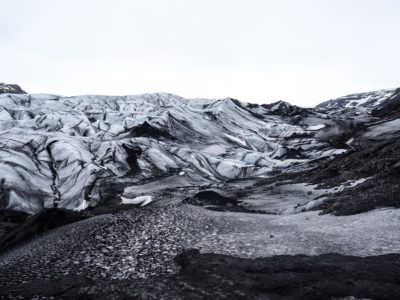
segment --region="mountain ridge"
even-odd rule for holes
[[[179,99],[187,101],[203,102],[207,103],[211,102],[226,101],[232,100],[241,102],[243,104],[253,106],[261,106],[272,107],[276,105],[283,105],[287,107],[293,106],[298,108],[309,109],[334,108],[343,106],[350,107],[358,105],[370,107],[377,106],[384,100],[398,94],[400,91],[400,87],[398,88],[383,89],[365,92],[360,92],[349,94],[320,102],[313,107],[304,107],[295,105],[285,100],[263,103],[256,103],[238,100],[232,97],[228,97],[220,99],[210,98],[185,98],[176,94],[165,92],[159,92],[138,94],[116,95],[87,94],[67,96],[38,93],[34,93],[30,95],[52,95],[52,96],[65,98],[72,97],[82,97],[86,96],[91,97],[98,97],[96,96],[105,97],[105,96],[112,97],[129,97],[129,96],[145,98],[155,94],[161,98],[170,98]],[[8,93],[17,94],[31,94],[24,91],[19,85],[15,84],[0,83],[0,94]]]

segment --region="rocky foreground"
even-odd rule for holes
[[[400,253],[400,232],[398,228],[400,213],[394,209],[375,211],[360,215],[340,217],[320,215],[313,212],[285,216],[217,211],[187,204],[179,204],[179,199],[190,190],[141,208],[131,208],[121,212],[97,216],[52,230],[0,256],[0,294],[3,299],[45,297],[68,299],[84,298],[133,299],[197,299],[211,298],[266,299],[330,299],[336,297],[354,296],[358,299],[394,299],[400,295],[400,255],[387,253]],[[187,251],[193,248],[199,249],[201,254],[196,251]]]
[[[400,274],[400,255],[387,255],[364,258],[334,254],[328,254],[312,257],[299,255],[295,256],[277,256],[272,258],[258,259],[253,260],[213,254],[200,254],[196,249],[179,254],[175,259],[181,268],[178,274],[153,277],[147,280],[141,279],[133,281],[129,280],[94,280],[81,276],[64,276],[58,279],[38,280],[20,287],[8,290],[10,294],[15,293],[23,297],[41,296],[54,298],[75,299],[79,298],[92,299],[101,298],[116,299],[248,299],[397,299],[400,294],[399,278]],[[357,295],[351,297],[346,295]]]

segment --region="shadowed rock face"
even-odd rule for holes
[[[18,211],[6,210],[0,210],[0,239],[2,239],[4,235],[13,230],[26,220],[29,216],[29,214],[22,212]]]
[[[151,125],[146,121],[146,122],[133,128],[130,132],[133,137],[149,137],[157,139],[161,138],[165,138],[174,139],[168,132],[155,127]]]
[[[244,212],[249,212],[247,213],[253,212],[239,205],[238,196],[232,193],[228,193],[221,190],[217,190],[207,190],[201,191],[196,194],[192,197],[184,199],[182,202],[186,204],[190,204],[204,207],[207,209],[217,211]]]
[[[51,229],[88,218],[89,214],[82,212],[77,212],[54,208],[52,209],[46,209],[34,215],[30,216],[25,215],[21,212],[4,211],[1,213],[3,221],[0,225],[4,225],[5,222],[12,223],[14,226],[8,230],[3,236],[0,236],[0,253],[20,243],[36,236]]]
[[[62,297],[64,299],[74,299],[78,298],[93,299],[103,298],[114,299],[192,299],[268,299],[274,300],[287,299],[319,300],[324,299],[338,299],[353,296],[357,299],[398,299],[400,295],[400,255],[396,254],[370,257],[365,258],[330,254],[310,257],[301,255],[295,256],[277,256],[272,258],[246,259],[223,255],[213,254],[200,254],[194,249],[177,256],[176,260],[181,267],[179,274],[154,277],[144,280],[98,280],[94,281],[83,277],[68,275],[55,280],[41,280],[2,291],[5,295],[14,293],[28,297],[33,295]]]
[[[310,182],[318,183],[322,187],[333,187],[351,180],[365,179],[365,181],[353,188],[346,189],[336,194],[318,208],[323,209],[323,213],[332,213],[336,215],[347,215],[359,213],[375,209],[381,207],[400,207],[400,142],[396,139],[377,144],[358,151],[353,151],[342,157],[333,160],[305,175]]]
[[[186,199],[183,203],[188,203],[197,205],[202,206],[206,205],[219,206],[223,206],[236,205],[238,204],[238,200],[236,195],[225,193],[223,191],[213,190],[205,190],[199,192],[191,198]]]
[[[313,186],[309,192],[309,207],[305,208],[306,204],[298,205],[304,209],[297,212],[309,210],[322,210],[320,214],[349,215],[361,213],[384,207],[400,208],[400,143],[398,139],[391,138],[383,141],[371,141],[360,148],[351,150],[345,154],[335,158],[316,161],[316,167],[296,173],[285,173],[269,178],[259,180],[254,185],[254,190],[263,187],[279,194],[279,184],[293,185],[306,183]],[[277,184],[275,188],[270,185]]]
[[[400,115],[400,88],[398,88],[398,90],[397,88],[391,97],[390,97],[381,105],[377,107],[372,111],[372,115],[378,117],[399,117]]]
[[[134,174],[134,173],[139,171],[140,169],[139,165],[138,164],[138,158],[142,153],[142,149],[139,147],[133,147],[126,144],[123,144],[122,146],[125,150],[127,154],[127,162],[128,164],[131,169],[131,173]]]

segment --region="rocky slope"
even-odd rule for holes
[[[22,286],[18,289],[9,289],[9,293],[27,297],[35,295],[51,297],[61,297],[65,299],[75,299],[79,298],[92,299],[100,298],[117,299],[125,298],[132,299],[251,299],[269,299],[273,300],[290,299],[393,299],[400,297],[400,283],[398,279],[400,275],[399,255],[389,255],[364,258],[329,254],[314,257],[302,256],[280,256],[272,258],[255,260],[235,258],[222,255],[201,254],[197,251],[191,250],[180,255],[175,258],[182,268],[177,276],[168,275],[132,282],[128,280],[96,281],[83,277],[65,276],[61,279],[37,280],[34,284],[37,293],[32,293],[32,287],[28,285]]]

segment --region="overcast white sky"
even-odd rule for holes
[[[230,96],[244,101],[265,103],[284,99],[297,105],[308,106],[345,94],[400,86],[400,1],[394,0],[165,0],[0,0],[0,82],[17,83],[30,93],[46,92],[66,95],[87,94],[137,94],[149,92],[170,92],[186,97],[224,98]]]

